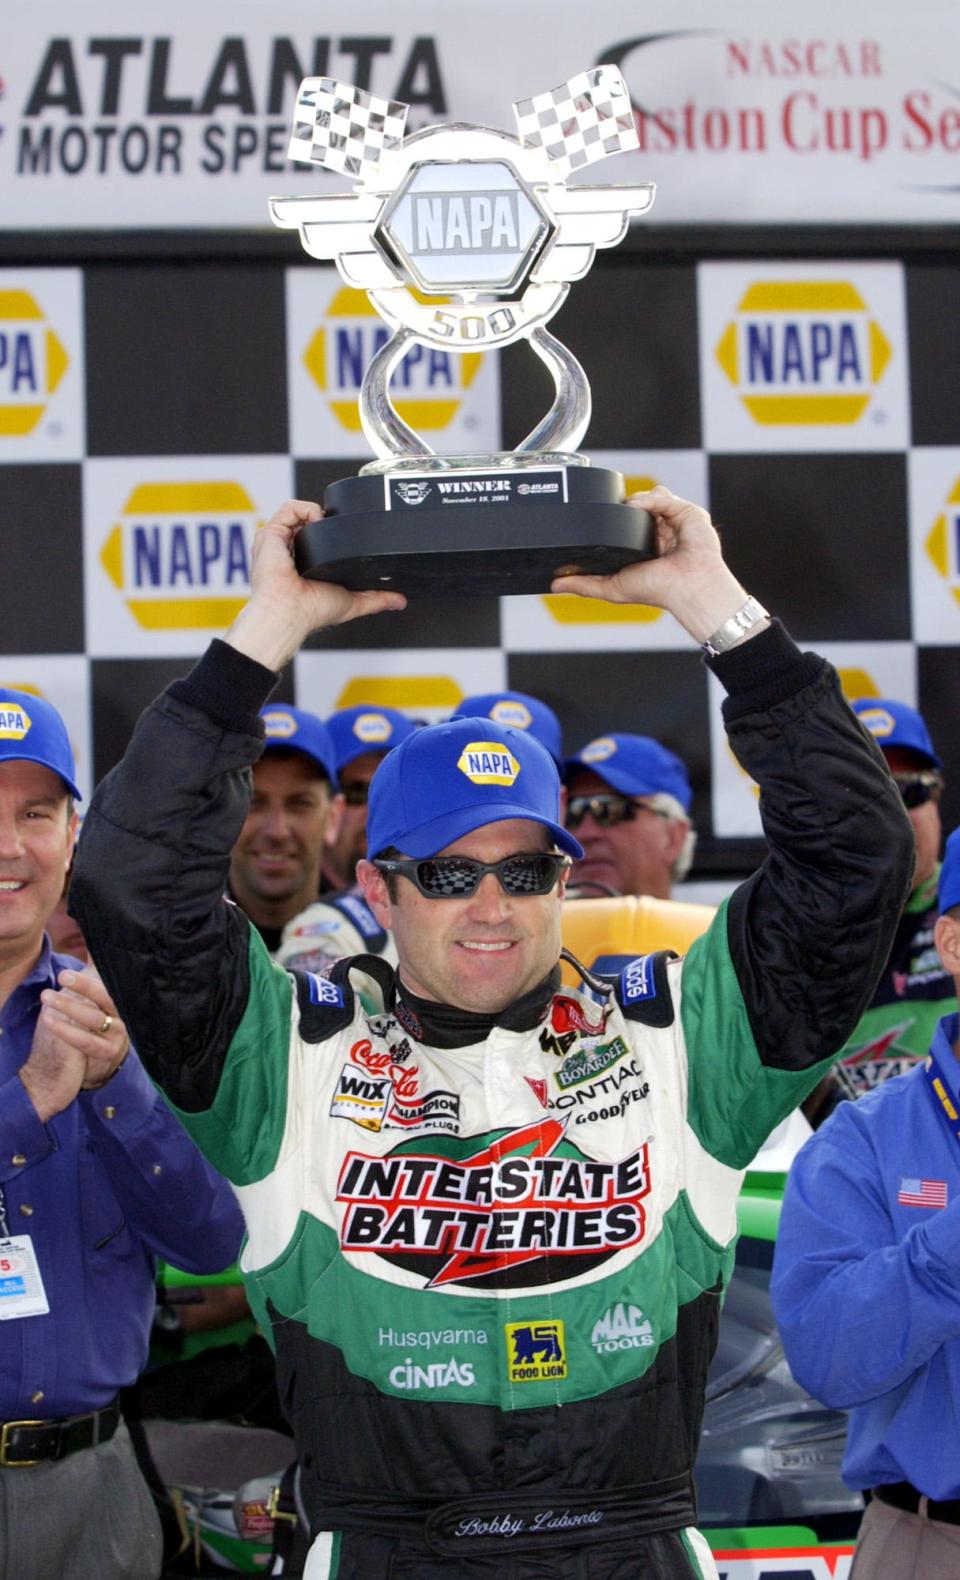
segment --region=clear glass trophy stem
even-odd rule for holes
[[[556,392],[554,404],[540,423],[517,447],[518,452],[576,450],[588,427],[592,409],[590,386],[583,368],[567,347],[540,325],[527,336],[531,346],[553,376]]]
[[[416,340],[416,335],[409,328],[401,327],[380,349],[371,360],[363,379],[359,403],[360,422],[365,435],[376,455],[383,459],[434,456],[434,451],[397,413],[389,397],[389,386],[392,375]]]

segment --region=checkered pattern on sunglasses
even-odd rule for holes
[[[656,816],[669,819],[671,814],[663,808],[657,807],[642,799],[615,794],[598,794],[591,796],[572,796],[567,803],[566,826],[572,831],[576,830],[588,814],[593,816],[594,821],[601,827],[610,827],[625,821],[633,821],[640,810],[649,812]]]
[[[464,898],[473,896],[486,873],[494,873],[506,894],[515,897],[546,895],[554,888],[562,872],[572,864],[568,856],[554,853],[535,852],[512,854],[489,864],[466,856],[442,856],[424,859],[378,858],[372,864],[384,874],[405,876],[424,895],[431,898]]]

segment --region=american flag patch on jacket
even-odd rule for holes
[[[935,1208],[943,1208],[947,1206],[948,1193],[946,1181],[900,1177],[897,1201],[899,1205]]]

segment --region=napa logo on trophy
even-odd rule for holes
[[[249,596],[249,547],[253,530],[263,523],[257,507],[243,483],[226,479],[190,481],[143,481],[129,492],[99,551],[100,564],[139,627],[150,632],[179,630],[220,631],[234,619]]]
[[[699,271],[701,311],[701,361],[707,447],[729,449],[744,443],[756,448],[892,449],[908,442],[905,336],[902,284],[899,265],[777,266],[702,265]]]

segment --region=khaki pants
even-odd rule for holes
[[[917,1514],[895,1509],[875,1497],[869,1504],[861,1526],[850,1580],[957,1580],[960,1575],[960,1526],[929,1519],[924,1511],[926,1499]]]
[[[148,1488],[136,1462],[127,1428],[122,1423],[110,1441],[78,1452],[62,1460],[29,1467],[0,1468],[0,1580],[155,1580],[161,1571],[163,1541],[159,1520]]]

